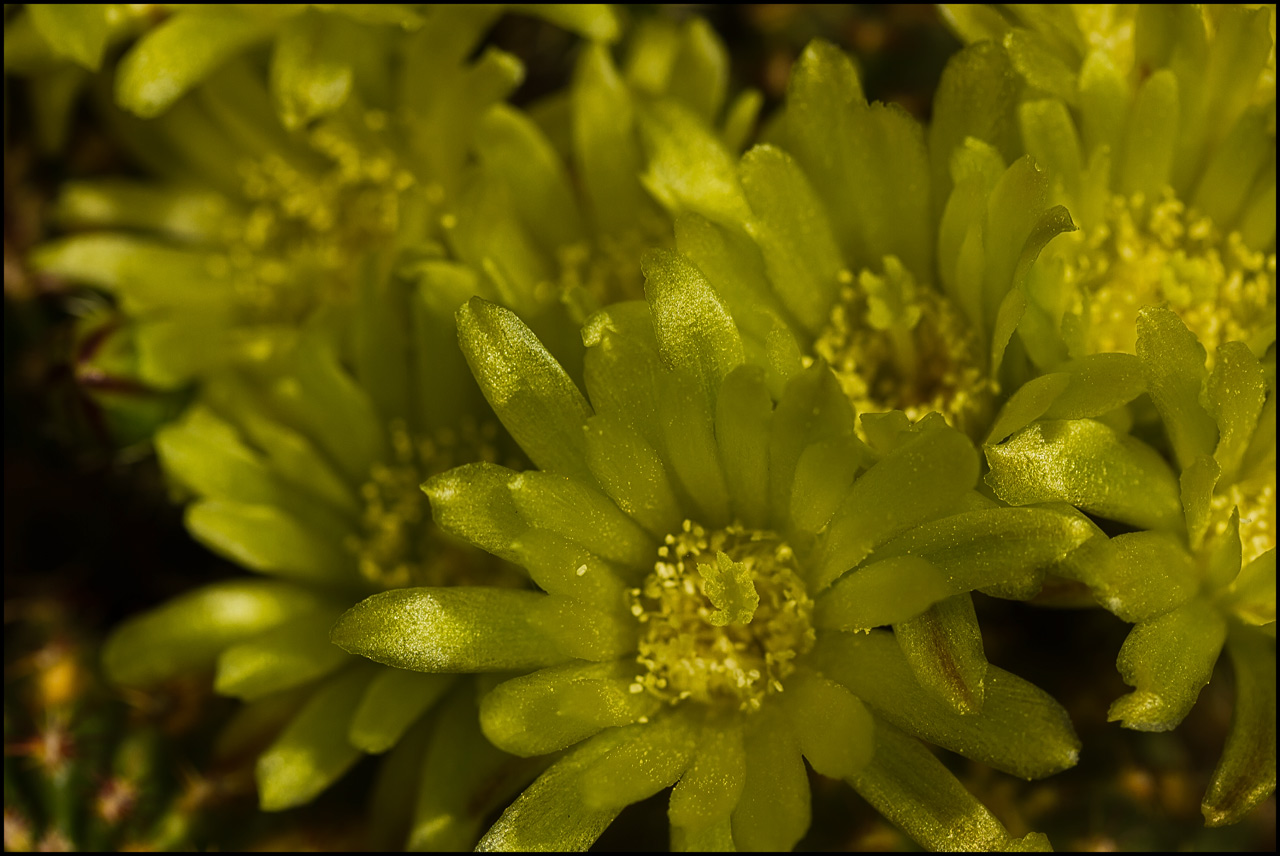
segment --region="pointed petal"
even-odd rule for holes
[[[464,850],[474,847],[487,819],[547,766],[542,760],[531,761],[515,758],[495,748],[485,738],[478,725],[477,694],[473,680],[465,679],[442,702],[427,744],[419,759],[419,776],[411,826],[407,839],[396,845],[411,851],[443,852]]]
[[[810,591],[819,591],[867,557],[875,548],[899,534],[952,508],[973,486],[978,474],[978,457],[966,437],[949,427],[923,433],[894,450],[857,479],[829,525],[810,584]]]
[[[668,812],[674,835],[679,830],[692,837],[714,825],[727,822],[742,793],[746,777],[746,759],[741,726],[736,717],[730,716],[723,722],[709,721],[699,734],[697,753],[688,769],[673,788]]]
[[[379,593],[351,608],[337,622],[330,633],[333,642],[347,651],[398,668],[429,672],[470,672],[530,669],[562,662],[567,658],[545,632],[534,626],[533,619],[547,609],[548,596],[534,592],[478,587],[400,589]]]
[[[1205,349],[1172,309],[1148,306],[1141,311],[1137,320],[1137,349],[1151,398],[1162,417],[1181,470],[1188,467],[1200,456],[1213,454],[1218,438],[1217,426],[1201,404],[1201,396],[1208,379]]]
[[[1093,536],[1094,530],[1088,521],[1074,512],[1069,514],[1046,508],[994,508],[963,512],[923,524],[875,550],[873,561],[908,555],[924,558],[942,571],[955,592],[994,588],[1001,596],[1032,597],[1039,589],[1045,568],[1060,560]]]
[[[485,396],[508,431],[539,468],[581,478],[590,484],[594,480],[586,464],[582,427],[591,415],[590,407],[570,377],[525,324],[511,312],[477,297],[457,311],[459,340],[470,367]]]
[[[789,678],[781,700],[801,751],[817,773],[833,778],[845,778],[858,772],[870,761],[874,746],[874,725],[872,716],[863,703],[841,685],[806,670]]]
[[[609,754],[596,763],[583,776],[582,784],[586,805],[593,808],[622,807],[642,800],[673,784],[687,769],[696,749],[695,741],[699,732],[689,716],[677,710],[666,710],[660,712],[653,720],[619,728],[619,742]]]
[[[644,566],[652,561],[657,549],[657,542],[624,513],[605,495],[595,489],[569,477],[535,471],[528,471],[514,475],[508,485],[516,506],[530,526],[560,535],[585,546],[598,556],[626,567]]]
[[[587,850],[620,812],[623,806],[603,808],[588,806],[582,781],[592,768],[614,751],[624,738],[622,729],[613,729],[581,744],[550,767],[512,803],[478,843],[476,850],[483,852],[581,852]]]
[[[585,429],[588,460],[602,487],[618,506],[657,539],[679,529],[682,516],[666,467],[660,455],[639,434],[609,416],[597,415],[589,420]]]

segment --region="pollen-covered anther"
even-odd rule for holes
[[[813,604],[796,569],[793,551],[774,534],[735,525],[711,532],[687,519],[680,532],[667,535],[653,570],[641,587],[631,590],[631,611],[641,626],[637,660],[642,668],[631,687],[632,692],[648,692],[672,704],[688,700],[709,704],[727,704],[744,711],[758,710],[766,696],[783,691],[785,679],[795,670],[795,660],[811,648],[815,637],[811,619]]]

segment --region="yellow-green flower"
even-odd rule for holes
[[[796,62],[783,112],[768,128],[770,143],[750,149],[740,162],[690,127],[660,114],[650,125],[657,141],[645,180],[678,219],[676,246],[696,263],[729,305],[755,363],[771,360],[769,336],[782,327],[797,339],[806,365],[819,357],[831,365],[854,406],[861,412],[905,411],[913,420],[935,411],[975,437],[987,429],[1000,388],[1024,377],[1001,378],[1007,346],[1025,308],[1024,281],[1029,265],[1049,238],[1072,225],[1064,210],[1049,203],[1049,179],[1026,158],[1009,166],[1000,154],[979,141],[928,140],[920,124],[895,105],[867,104],[853,62],[832,45],[815,40]],[[941,159],[950,171],[945,185],[931,178],[930,158]]]
[[[1004,424],[1017,433],[1000,445],[988,446],[989,483],[1001,499],[1018,506],[1066,502],[1090,514],[1142,530],[1093,541],[1070,558],[1061,571],[1089,585],[1100,604],[1135,626],[1118,655],[1119,672],[1136,690],[1113,703],[1108,717],[1136,730],[1163,731],[1176,727],[1191,710],[1225,644],[1236,674],[1236,708],[1226,746],[1201,807],[1208,826],[1234,823],[1274,791],[1276,766],[1275,645],[1275,380],[1243,342],[1218,345],[1211,372],[1206,366],[1206,350],[1171,308],[1146,308],[1137,318],[1137,356],[1106,353],[1074,362],[1072,369],[1045,376],[1015,395],[1002,418],[1022,417]],[[1145,390],[1159,412],[1178,468],[1171,468],[1153,448],[1087,416],[1104,414]],[[1047,406],[1052,419],[1029,415]]]
[[[1080,230],[1053,240],[1030,276],[1028,316],[1020,332],[1029,355],[1044,370],[1068,358],[1113,351],[1135,353],[1137,315],[1143,307],[1169,303],[1212,353],[1223,341],[1243,341],[1259,356],[1275,338],[1275,9],[1233,6],[1143,5],[1134,7],[1082,6],[1063,13],[1036,6],[1001,12],[992,7],[944,7],[955,29],[967,40],[994,39],[974,52],[966,70],[969,110],[963,115],[936,119],[954,126],[953,135],[974,134],[1006,151],[1030,153],[1053,177],[1056,201],[1065,202]]]
[[[1045,846],[1042,835],[1015,840],[911,734],[1026,778],[1043,776],[1074,765],[1078,744],[1063,710],[1042,691],[986,662],[968,591],[1026,598],[1038,590],[1044,571],[1093,535],[1077,515],[1054,510],[1001,508],[973,491],[979,464],[970,442],[936,416],[911,424],[901,413],[869,418],[870,447],[855,434],[853,408],[826,364],[776,366],[777,395],[765,370],[746,361],[743,337],[712,286],[689,259],[655,250],[645,265],[648,304],[620,303],[593,316],[584,329],[587,398],[515,314],[476,298],[457,313],[462,348],[494,411],[538,468],[520,473],[491,463],[463,466],[429,480],[424,486],[441,527],[524,567],[540,591],[471,586],[406,588],[375,595],[343,615],[331,638],[347,650],[396,667],[431,673],[507,673],[480,703],[483,731],[499,748],[528,758],[568,750],[514,802],[481,842],[481,849],[581,849],[590,845],[622,808],[671,786],[672,845],[686,849],[787,849],[809,826],[807,762],[822,775],[846,779],[879,810],[927,846],[984,849]]]
[[[637,260],[645,249],[674,243],[672,220],[654,198],[662,199],[662,189],[645,174],[646,164],[662,156],[651,129],[656,115],[672,117],[712,151],[739,151],[753,129],[761,98],[749,90],[727,104],[729,69],[727,48],[700,18],[679,25],[653,17],[637,25],[618,64],[604,43],[584,46],[568,88],[525,112],[500,105],[486,113],[476,132],[475,151],[478,166],[442,217],[447,245],[454,256],[478,273],[477,294],[519,313],[575,376],[580,375],[578,327],[597,309],[615,302],[644,296]]]
[[[436,530],[419,484],[423,479],[464,461],[517,461],[497,423],[479,416],[484,406],[453,340],[449,312],[432,308],[441,292],[429,277],[413,285],[394,277],[384,283],[365,283],[354,315],[305,328],[284,372],[273,376],[225,372],[207,382],[198,403],[156,435],[156,449],[171,484],[189,499],[185,521],[190,532],[210,549],[269,579],[233,579],[206,586],[126,622],[115,633],[103,653],[109,674],[119,683],[136,685],[213,670],[216,691],[248,702],[224,738],[227,752],[253,751],[262,808],[273,812],[307,803],[366,754],[393,753],[380,769],[384,784],[401,798],[390,812],[384,803],[373,831],[381,845],[450,848],[472,845],[485,812],[504,797],[503,780],[518,785],[527,766],[491,748],[476,727],[475,689],[471,682],[378,667],[351,656],[329,643],[328,631],[341,612],[371,593],[410,585],[517,584],[522,580],[485,555]],[[468,757],[463,781],[451,771],[450,752]]]

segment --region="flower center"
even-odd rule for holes
[[[318,169],[301,168],[276,154],[241,164],[243,191],[251,206],[246,216],[235,222],[224,242],[231,248],[211,261],[214,271],[231,277],[242,310],[251,321],[298,320],[319,302],[345,289],[350,267],[373,246],[385,244],[399,228],[402,193],[416,182],[412,175],[398,166],[393,152],[378,137],[387,120],[383,114],[370,110],[361,128],[331,120],[310,131],[306,142],[317,155]]]
[[[910,272],[894,257],[885,257],[883,275],[866,270],[843,286],[828,322],[814,343],[813,352],[829,363],[858,413],[902,410],[914,421],[933,411],[941,413],[950,424],[962,430],[979,427],[996,388],[983,369],[984,353],[977,335],[950,300],[931,288],[917,286]]]
[[[475,461],[495,462],[499,456],[496,424],[465,421],[459,429],[441,428],[429,436],[414,437],[402,420],[393,420],[389,429],[392,450],[391,463],[376,463],[371,469],[369,479],[359,488],[363,506],[360,535],[351,537],[347,545],[356,558],[361,576],[385,589],[414,585],[487,584],[494,580],[477,578],[477,569],[487,565],[476,552],[432,526],[426,498],[419,486],[425,479],[460,464]]]
[[[1112,197],[1101,226],[1068,237],[1061,246],[1075,248],[1065,265],[1064,277],[1076,296],[1063,323],[1074,353],[1136,352],[1136,319],[1142,307],[1168,302],[1211,354],[1225,341],[1238,340],[1250,345],[1274,320],[1276,256],[1249,250],[1237,231],[1224,240],[1210,218],[1189,209],[1167,187],[1163,198],[1154,205],[1147,205],[1141,195]]]
[[[672,243],[671,229],[664,218],[643,214],[635,227],[613,235],[601,234],[594,243],[580,242],[560,247],[557,253],[558,281],[554,296],[568,307],[575,322],[580,324],[602,307],[621,301],[644,299],[644,280],[636,260],[647,249],[660,246],[669,247]]]
[[[774,534],[735,525],[711,532],[686,519],[680,532],[667,535],[653,570],[641,587],[631,590],[631,610],[642,626],[637,661],[644,668],[630,688],[633,693],[648,692],[674,705],[688,698],[704,703],[730,704],[745,712],[757,710],[768,695],[783,691],[783,680],[794,671],[796,659],[810,650],[815,638],[811,619],[813,604],[798,573],[792,549]]]

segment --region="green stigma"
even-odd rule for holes
[[[747,712],[758,710],[767,696],[783,691],[783,681],[795,670],[795,661],[812,647],[815,637],[811,619],[813,607],[797,569],[793,550],[774,534],[735,525],[711,532],[686,519],[680,532],[667,535],[654,568],[641,587],[631,590],[631,611],[642,626],[637,661],[643,668],[630,688],[633,693],[647,692],[673,705],[688,699],[705,704],[730,705]]]

